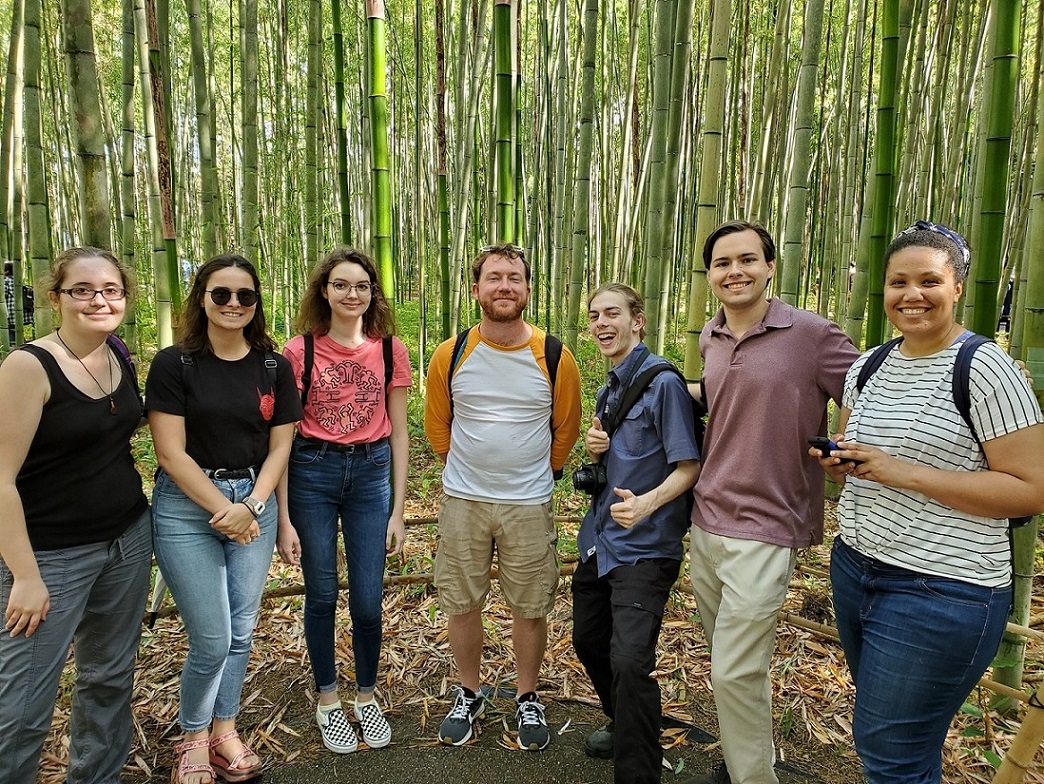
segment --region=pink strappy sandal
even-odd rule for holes
[[[244,743],[243,748],[233,759],[228,760],[216,750],[218,746],[231,739],[238,738],[238,732],[233,729],[210,740],[210,763],[220,777],[231,783],[243,782],[261,776],[263,765],[260,761],[254,765],[246,767],[239,767],[244,758],[258,755]]]
[[[186,755],[189,751],[210,746],[210,741],[205,738],[197,740],[183,742],[175,747],[175,754],[179,756],[178,765],[172,771],[172,784],[184,784],[186,776],[197,773],[204,773],[210,776],[210,784],[215,784],[216,778],[214,768],[209,764],[188,763]]]

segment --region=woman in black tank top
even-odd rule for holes
[[[141,402],[125,345],[110,336],[123,320],[133,282],[117,258],[109,252],[90,247],[69,249],[55,258],[47,286],[49,299],[59,316],[60,327],[10,355],[0,367],[0,485],[0,604],[4,614],[4,631],[0,635],[0,781],[13,784],[34,783],[70,643],[76,641],[77,698],[73,705],[68,781],[116,780],[130,748],[132,723],[130,705],[134,663],[151,570],[151,530],[146,499],[130,452],[130,437],[142,421]]]

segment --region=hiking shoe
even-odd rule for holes
[[[371,748],[381,748],[387,746],[390,742],[392,733],[391,728],[375,698],[368,702],[360,703],[356,700],[354,710],[355,715],[359,722],[363,741]]]
[[[439,732],[439,739],[443,744],[458,746],[463,744],[470,740],[473,734],[474,721],[483,715],[485,704],[485,700],[481,694],[477,695],[466,687],[460,686],[453,686],[454,702],[452,707],[442,722]]]
[[[545,708],[540,702],[535,692],[530,692],[521,696],[517,701],[516,719],[518,727],[518,744],[523,749],[533,751],[544,749],[549,745],[551,739],[545,716]]]
[[[697,775],[676,783],[679,784],[731,784],[731,780],[724,762],[720,762],[714,767],[710,773]]]
[[[585,752],[588,756],[605,759],[611,759],[613,756],[614,742],[614,722],[610,721],[586,737],[584,744],[584,748]]]
[[[356,751],[358,744],[357,736],[341,706],[338,702],[333,709],[328,711],[323,711],[321,706],[317,707],[315,717],[320,730],[322,741],[325,747],[336,753],[345,754]]]

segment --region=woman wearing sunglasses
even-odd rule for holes
[[[291,339],[285,348],[304,398],[304,416],[292,448],[286,489],[288,504],[280,504],[278,548],[287,563],[301,562],[306,590],[304,629],[318,697],[316,718],[324,746],[337,753],[355,752],[359,738],[340,703],[335,662],[335,614],[338,596],[338,529],[342,532],[347,558],[356,694],[353,709],[364,742],[372,749],[388,745],[392,731],[374,696],[381,646],[384,560],[402,551],[404,532],[403,514],[408,462],[406,399],[411,377],[408,353],[400,339],[391,337],[392,319],[371,258],[359,251],[344,247],[333,250],[313,273],[300,307],[297,326],[302,335]]]
[[[274,344],[267,333],[259,280],[254,267],[240,255],[224,254],[205,262],[194,278],[180,321],[177,344],[156,354],[146,383],[146,403],[159,466],[153,500],[156,559],[168,583],[188,633],[189,652],[182,672],[179,719],[185,737],[179,747],[178,784],[213,784],[216,769],[226,781],[239,782],[261,775],[262,761],[238,736],[235,727],[256,618],[276,539],[277,517],[273,491],[286,466],[295,423],[301,417],[300,403],[289,362],[274,353]]]
[[[61,324],[56,330],[14,351],[0,366],[0,564],[0,609],[5,614],[0,636],[0,783],[21,784],[35,783],[42,746],[49,731],[60,679],[72,642],[76,669],[70,729],[67,782],[117,781],[132,740],[131,696],[135,658],[151,569],[151,529],[146,498],[131,455],[130,437],[141,422],[141,405],[132,367],[109,336],[123,321],[132,284],[130,274],[110,252],[86,247],[69,249],[55,258],[46,287]]]

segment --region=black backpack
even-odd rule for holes
[[[603,422],[603,428],[610,436],[629,411],[642,396],[655,377],[664,372],[672,372],[680,378],[683,384],[688,384],[683,373],[669,361],[664,360],[629,378],[625,383],[625,389],[610,422]],[[702,460],[705,429],[705,418],[707,411],[703,404],[690,397],[693,416],[693,434]],[[644,362],[645,356],[636,359],[636,368]],[[604,400],[600,400],[598,404],[599,409],[603,407]]]
[[[994,341],[975,333],[970,333],[962,342],[957,352],[952,379],[952,396],[956,407],[967,425],[981,450],[982,444],[970,415],[971,404],[970,397],[970,369],[974,352],[983,344]],[[877,347],[869,356],[861,368],[856,381],[856,390],[861,392],[868,380],[881,365],[891,350],[900,344],[904,338],[898,337]],[[1032,520],[1031,516],[1009,518],[1009,528],[1023,527]]]
[[[553,397],[557,374],[563,348],[561,341],[551,334],[545,334],[545,355],[548,373]],[[447,390],[449,395],[452,418],[453,406],[452,388],[451,384],[452,378],[460,362],[472,327],[469,327],[457,335],[454,344],[452,357],[447,376]]]
[[[302,385],[301,398],[302,406],[306,405],[306,399],[311,386],[311,376],[314,364],[314,337],[313,333],[303,334],[305,351],[302,375]],[[384,383],[386,394],[393,374],[392,341],[391,335],[382,337],[382,345],[384,368]]]

